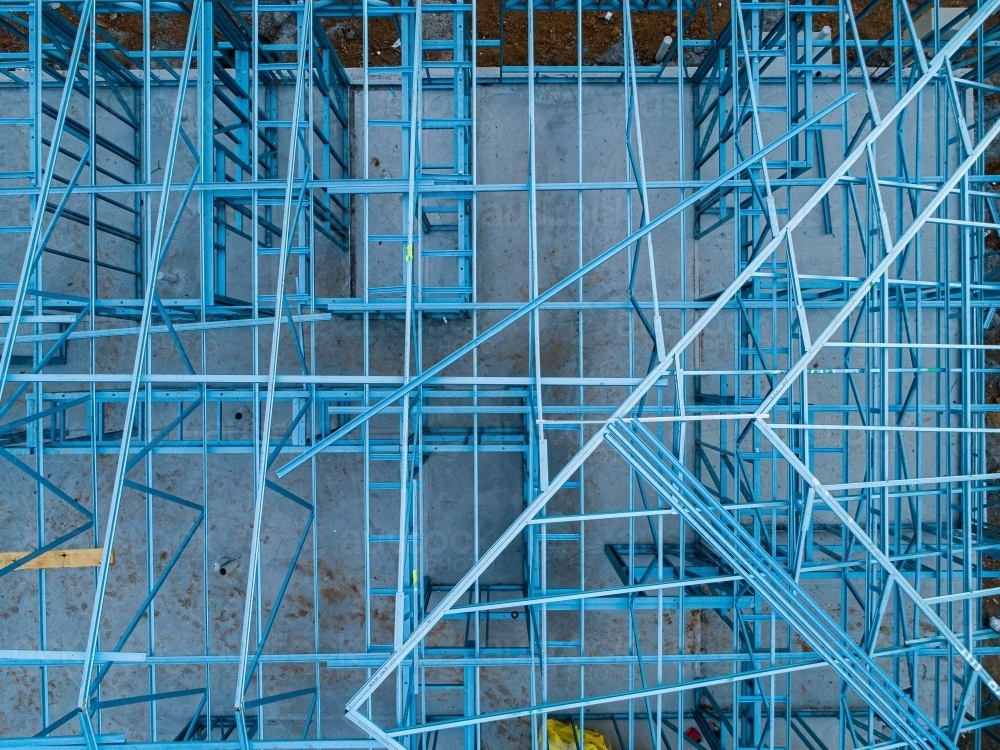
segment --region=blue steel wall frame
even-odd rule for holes
[[[12,218],[24,200],[29,223],[6,225],[24,266],[6,289],[1,458],[34,485],[35,551],[0,568],[0,587],[38,600],[37,637],[4,636],[0,671],[41,675],[34,736],[0,737],[0,746],[156,746],[177,740],[212,741],[212,747],[490,747],[493,724],[520,727],[522,740],[544,747],[547,716],[598,728],[623,747],[698,745],[683,731],[695,723],[709,747],[989,747],[1000,690],[982,663],[996,655],[983,601],[994,592],[987,561],[998,540],[990,520],[985,388],[992,373],[983,339],[996,307],[994,280],[986,275],[986,235],[1000,226],[984,162],[999,127],[988,107],[996,64],[996,3],[977,3],[917,42],[915,20],[939,3],[732,3],[729,23],[711,41],[678,36],[661,66],[638,66],[630,37],[633,11],[660,11],[689,28],[701,3],[503,2],[503,12],[527,14],[527,65],[478,70],[476,52],[501,40],[479,40],[474,3],[63,2],[61,8],[37,1],[0,5],[2,29],[18,42],[2,53],[3,95],[24,108],[0,126],[29,143],[27,165],[1,175]],[[477,200],[488,189],[477,181],[477,80],[526,86],[529,166],[523,184],[503,186],[527,200],[528,300],[489,305],[477,298]],[[209,523],[217,493],[210,456],[253,456],[253,520],[240,634],[235,650],[220,654],[209,645],[209,586],[203,583],[204,644],[180,655],[158,653],[156,601],[172,576],[210,580]],[[323,650],[319,531],[321,455],[356,454],[362,459],[364,644],[360,650]],[[473,454],[473,564],[456,585],[427,575],[425,461],[444,452]],[[82,650],[50,647],[61,616],[46,603],[48,572],[19,570],[45,552],[84,544],[103,548]],[[608,9],[623,26],[623,65],[585,66],[582,41],[572,69],[543,68],[534,61],[536,10],[573,12],[580,41],[584,11]],[[630,369],[628,378],[594,376],[583,329],[598,304],[586,296],[585,277],[615,257],[628,258],[627,284],[610,307],[628,315]],[[576,183],[552,187],[539,178],[535,92],[544,85],[575,86],[578,126]],[[609,81],[620,87],[625,119],[622,180],[609,185],[584,179],[583,91]],[[103,616],[125,493],[145,503],[145,594],[123,624]],[[524,456],[524,512],[486,549],[480,549],[480,458],[491,450]],[[673,86],[694,115],[676,112],[679,142],[693,145],[669,180],[646,171],[639,101],[645,86]],[[539,196],[548,190],[576,197],[576,271],[546,290],[540,276]],[[666,262],[690,269],[697,245],[732,226],[732,281],[699,299],[683,273],[674,299],[656,288]],[[589,261],[584,253],[585,193],[616,189],[628,196],[628,236]],[[157,277],[190,205],[197,204],[198,295],[161,299]],[[361,375],[319,372],[317,330],[351,318],[364,327]],[[529,370],[520,377],[481,377],[479,347],[526,319]],[[311,577],[312,643],[268,648],[303,564]],[[575,377],[543,372],[547,313],[562,305],[577,317]],[[361,271],[357,298],[321,298],[315,269],[331,251],[356,253]],[[251,371],[215,375],[205,344],[214,331],[251,331]],[[155,461],[174,452],[200,458],[202,498],[181,498],[159,482]],[[613,508],[587,493],[587,460],[611,455],[628,481],[627,500]],[[261,538],[265,516],[291,504],[298,514],[294,550],[278,570]],[[362,68],[354,77],[340,64],[324,20],[361,19]],[[395,179],[370,174],[370,127],[397,130],[403,169]],[[88,459],[89,503],[49,479],[45,459],[67,454]],[[841,239],[842,272],[818,271],[804,229],[814,219]],[[376,325],[402,319],[400,372],[384,375],[371,348]],[[729,650],[692,652],[687,614],[705,612],[732,636]],[[467,319],[471,340],[443,358],[426,354],[435,319]],[[389,18],[399,32],[400,65],[370,66],[370,25]],[[187,513],[179,543],[157,562],[154,519],[164,501]],[[799,674],[831,669],[840,694],[820,709],[795,695]],[[354,679],[347,716],[359,729],[329,735],[323,716],[343,713],[325,678],[331,671]],[[72,255],[87,268],[87,296],[62,291],[44,260]],[[97,20],[108,13],[142,15],[142,49],[125,49]],[[153,49],[153,19],[182,13],[189,21],[184,49]],[[619,586],[592,580],[585,560],[594,527],[621,535],[600,550]],[[375,242],[395,247],[401,285],[368,286]],[[166,162],[154,177],[153,96],[171,99]],[[481,578],[509,545],[524,549],[524,578],[496,584]],[[381,75],[398,83],[399,119],[375,121],[370,101]],[[370,233],[374,195],[398,197],[399,232]],[[587,634],[601,611],[625,612],[624,641],[609,643]],[[527,686],[527,700],[496,701],[483,690],[501,669]],[[702,334],[732,342],[729,363],[710,369],[692,347]],[[295,42],[263,42],[262,18],[291,13]],[[97,342],[121,339],[132,371],[106,373]],[[235,436],[223,430],[222,409],[250,402],[253,430]],[[577,553],[578,584],[567,587],[550,567],[561,544]],[[55,674],[80,685],[74,709],[53,712]],[[48,536],[52,497],[79,517],[72,530]],[[879,38],[864,38],[864,19],[889,4],[895,23]],[[71,222],[85,228],[87,253],[53,245]],[[425,160],[431,130],[449,133],[450,161]],[[523,612],[523,638],[494,645],[489,634]],[[158,689],[164,667],[191,666],[186,685]],[[379,533],[372,507],[394,508],[398,533]],[[130,265],[101,259],[111,237],[129,248]],[[101,299],[99,280],[111,274],[132,296]],[[245,299],[234,292],[235,263],[252,266]],[[65,369],[67,347],[87,347],[83,370]],[[433,258],[447,260],[454,287],[427,273]],[[837,14],[830,37],[816,36],[813,15]],[[195,573],[178,565],[194,539],[202,547]],[[164,368],[152,343],[164,339],[180,365]],[[450,117],[427,114],[432,97],[451,98]],[[655,214],[649,191],[673,194],[667,212]],[[372,621],[387,608],[393,612],[391,638]],[[600,390],[614,385],[629,392],[616,408]],[[562,638],[562,612],[575,614],[575,635]],[[119,676],[136,664],[146,675],[140,686]],[[387,559],[396,572],[390,586],[375,571]],[[121,712],[148,705],[144,726]],[[930,110],[934,134],[912,134]],[[132,135],[110,139],[109,116]],[[664,239],[666,226],[679,226],[679,247]],[[469,373],[445,372],[472,353]],[[675,635],[662,614],[677,612]]]

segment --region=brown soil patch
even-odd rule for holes
[[[575,66],[577,62],[577,13],[561,11],[557,12],[538,12],[534,13],[535,65]],[[585,12],[581,14],[582,40],[582,61],[583,65],[620,64],[623,35],[622,12],[612,12],[607,19],[607,12]],[[669,35],[677,39],[676,14],[660,12],[633,12],[631,16],[636,57],[639,65],[651,65],[664,36]],[[528,20],[526,12],[503,12],[503,65],[526,66],[528,49],[527,38]],[[488,0],[479,5],[477,31],[479,39],[500,39],[500,0]],[[703,7],[698,13],[688,37],[708,37],[708,11]],[[479,50],[477,63],[482,67],[499,66],[501,49],[488,48]],[[717,33],[729,20],[729,3],[719,7],[716,0],[713,9],[713,28]]]
[[[353,18],[340,20],[324,19],[323,24],[344,66],[348,68],[362,68],[363,50],[363,19]],[[368,63],[370,67],[383,67],[399,65],[402,61],[400,50],[393,47],[399,37],[394,21],[390,17],[369,18],[368,53]]]
[[[577,62],[577,14],[572,11],[535,12],[535,64],[546,66],[575,66]],[[623,21],[621,12],[614,12],[609,20],[604,12],[587,12],[582,14],[584,65],[621,63],[614,60],[616,48],[620,59]],[[653,64],[656,52],[665,34],[676,37],[675,13],[633,12],[632,18],[637,57],[641,65]],[[361,67],[363,51],[363,28],[361,19],[325,19],[323,23],[345,67]],[[391,46],[400,38],[392,18],[369,18],[368,63],[370,67],[382,67],[401,64],[401,54]],[[527,12],[503,12],[504,29],[502,53],[504,65],[527,66]],[[500,0],[484,0],[477,5],[477,39],[500,39]],[[500,64],[501,51],[496,48],[478,49],[477,66],[494,67]],[[713,15],[714,29],[721,29],[728,20],[728,2]],[[702,8],[695,22],[694,35],[707,34],[707,12]]]
[[[13,52],[19,52],[23,53],[28,51],[28,46],[19,36],[12,33],[5,27],[0,26],[0,50],[10,53]],[[17,17],[19,14],[15,14]]]
[[[527,13],[523,11],[501,11],[501,0],[479,0],[477,7],[477,35],[479,39],[501,40],[501,21],[503,27],[502,48],[482,48],[477,51],[477,64],[486,68],[500,65],[527,66]],[[536,11],[534,15],[535,39],[535,64],[542,66],[575,66],[577,62],[577,13],[572,11]],[[581,14],[582,40],[582,61],[584,65],[621,64],[623,21],[621,12],[589,11]],[[654,65],[656,53],[664,36],[677,37],[676,13],[634,11],[632,15],[633,37],[638,65]],[[358,18],[323,19],[323,24],[345,67],[362,67],[363,41],[363,21]],[[400,37],[392,17],[373,17],[369,19],[368,44],[368,64],[372,67],[396,66],[402,61],[399,49],[392,47]],[[702,40],[716,38],[730,21],[730,4],[725,0],[704,0],[689,25],[684,38]],[[188,30],[188,17],[184,14],[156,14],[152,20],[151,45],[154,50],[183,50]],[[864,39],[879,39],[889,32],[896,20],[893,11],[893,0],[877,0],[856,11],[860,33]],[[97,24],[126,49],[134,51],[142,48],[142,15],[122,13],[113,18],[109,15],[98,15]],[[259,23],[261,41],[277,42],[290,16],[278,12],[262,14]],[[26,44],[15,35],[0,28],[0,49],[7,51],[24,51]],[[814,29],[829,25],[837,35],[840,25],[838,12],[814,14]],[[891,50],[879,50],[869,56],[869,64],[881,66],[892,64]],[[942,7],[967,7],[970,0],[941,0]],[[75,21],[75,15],[64,5],[58,12]],[[429,18],[446,22],[444,14],[432,14]],[[920,0],[908,0],[912,11],[918,7]]]
[[[189,16],[182,14],[158,14],[151,19],[150,44],[152,50],[184,50],[186,43],[189,26]],[[131,51],[143,49],[143,27],[141,14],[123,14],[112,19],[110,15],[97,15],[97,24],[102,28],[124,48]]]

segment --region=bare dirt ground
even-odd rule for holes
[[[501,64],[519,66],[527,65],[527,13],[501,10],[501,0],[479,0],[477,7],[477,38],[502,40],[502,48],[478,49],[477,63],[489,68]],[[534,13],[535,61],[537,65],[575,66],[577,62],[577,14],[572,11],[538,11]],[[598,11],[581,13],[583,65],[622,64],[623,21],[621,12]],[[676,12],[632,12],[633,39],[639,65],[652,65],[664,36],[678,37]],[[322,21],[345,67],[361,67],[363,50],[363,24],[358,17]],[[375,67],[399,65],[400,51],[392,46],[400,38],[393,18],[370,18],[368,40],[368,65]],[[691,21],[685,39],[715,39],[730,21],[730,3],[723,0],[705,0]],[[189,24],[185,14],[156,14],[149,30],[151,46],[154,50],[183,50]],[[141,14],[98,15],[97,24],[107,36],[128,50],[142,50],[143,34]],[[861,3],[856,11],[861,37],[876,40],[887,34],[894,24],[893,0],[880,0],[866,7]],[[258,26],[262,42],[294,42],[294,19],[291,13],[278,10],[260,14]],[[16,51],[26,49],[25,40],[0,25],[0,51]],[[839,25],[837,12],[813,14],[815,29],[830,25],[836,36]],[[881,49],[869,58],[869,65],[891,65],[891,51]],[[447,14],[426,14],[424,24],[447,23]],[[965,7],[969,0],[941,0],[941,6]],[[78,19],[65,4],[58,11],[73,23]],[[917,9],[920,0],[910,0],[911,9]]]
[[[576,66],[577,62],[577,14],[573,12],[535,12],[535,64],[540,65]],[[583,65],[622,64],[623,21],[621,12],[614,12],[609,19],[606,12],[587,12],[582,14]],[[632,13],[633,37],[639,64],[653,64],[656,52],[665,35],[676,36],[676,18],[672,13]],[[324,24],[345,67],[361,67],[364,48],[361,19],[345,19],[340,21],[326,20]],[[386,18],[374,18],[369,20],[369,66],[399,65],[401,55],[392,46],[399,37],[393,20]],[[523,66],[527,64],[527,13],[503,12],[503,65]],[[501,39],[500,0],[482,0],[477,6],[477,39]],[[496,48],[478,50],[477,65],[484,67],[495,67],[501,63],[501,50]],[[714,29],[719,30],[728,22],[728,2],[713,15]],[[700,26],[694,32],[708,34],[707,14],[704,10],[699,13]],[[425,24],[444,20],[425,15]]]
[[[577,17],[575,12],[559,11],[534,13],[536,64],[574,66],[577,62]],[[621,64],[623,41],[622,13],[584,12],[582,17],[583,65]],[[676,14],[659,12],[633,12],[632,17],[634,43],[639,65],[653,64],[656,52],[665,35],[676,37]],[[360,18],[324,19],[323,23],[345,67],[362,67],[363,25]],[[375,67],[399,65],[401,53],[392,45],[400,38],[393,18],[370,18],[368,38],[369,65]],[[141,50],[143,45],[142,15],[124,14],[98,14],[97,24],[104,33],[127,50]],[[503,63],[516,66],[527,64],[527,13],[509,11],[503,14]],[[151,48],[155,50],[179,50],[184,48],[188,30],[188,17],[182,14],[157,14],[149,29]],[[700,9],[688,32],[690,38],[709,38],[724,28],[729,19],[729,2],[710,1]],[[259,15],[260,40],[269,43],[294,40],[294,25],[290,14],[281,11]],[[500,0],[481,0],[477,6],[478,39],[499,39],[501,24]],[[24,51],[27,43],[18,35],[0,27],[0,51]],[[478,64],[482,66],[500,65],[500,49],[479,49]],[[67,6],[61,6],[59,13],[76,23],[77,17]],[[432,24],[439,19],[427,14],[424,21]]]

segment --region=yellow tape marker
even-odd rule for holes
[[[413,259],[413,250],[412,245],[407,245],[406,252],[406,256],[405,258],[406,262],[411,262]]]

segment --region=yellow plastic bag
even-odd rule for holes
[[[547,724],[548,750],[578,750],[577,738],[581,740],[582,750],[610,750],[605,738],[601,733],[591,729],[584,729],[581,738],[579,727],[575,728],[572,724],[549,718]]]

